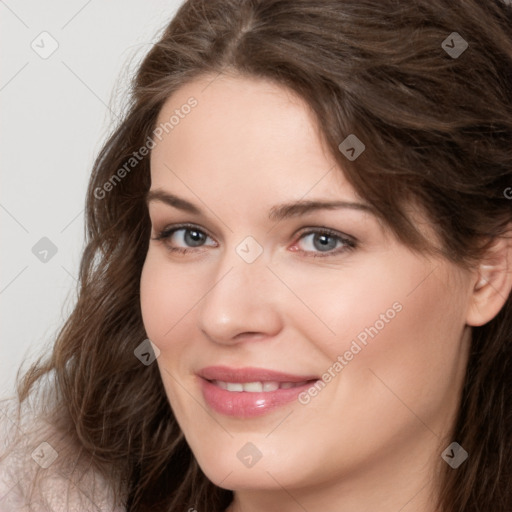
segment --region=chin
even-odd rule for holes
[[[249,453],[251,449],[249,444],[249,448],[233,450],[224,450],[224,455],[220,455],[219,452],[196,458],[201,469],[208,479],[217,486],[229,490],[265,490],[280,489],[280,485],[293,486],[290,477],[293,471],[293,464],[288,460],[289,467],[273,464],[270,460],[265,461],[265,456],[262,454],[260,459],[255,462],[255,457],[252,461],[248,458],[243,462],[246,453]],[[239,458],[236,452],[241,452]],[[294,473],[294,479],[298,476]]]

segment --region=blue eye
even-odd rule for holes
[[[354,249],[356,246],[356,241],[335,231],[325,228],[320,228],[313,230],[311,229],[300,236],[299,240],[306,240],[306,249],[299,249],[299,251],[313,257],[325,257],[339,254],[345,251]]]
[[[188,253],[190,249],[192,249],[205,245],[205,241],[210,237],[201,230],[193,226],[182,225],[166,229],[160,232],[153,240],[169,240],[170,243],[174,239],[174,243],[178,243],[182,245],[181,247],[168,247],[169,250],[173,252]],[[215,246],[215,244],[209,244]]]

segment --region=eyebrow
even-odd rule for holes
[[[202,214],[202,211],[194,205],[186,200],[174,195],[159,189],[154,190],[149,190],[146,195],[146,205],[153,201],[161,202],[173,207],[190,213],[197,214]]]
[[[371,206],[361,203],[346,201],[334,201],[312,200],[301,200],[296,202],[273,206],[270,210],[269,215],[269,220],[279,221],[298,216],[304,215],[313,211],[324,209],[330,210],[343,208],[356,210],[373,213],[374,211]]]
[[[281,221],[289,218],[296,217],[318,210],[325,209],[330,210],[343,208],[357,210],[374,214],[374,209],[369,205],[362,203],[346,201],[301,200],[274,206],[269,211],[269,219],[273,221]],[[146,203],[148,204],[153,201],[161,202],[173,207],[193,214],[202,215],[203,213],[198,207],[188,201],[173,194],[164,191],[159,188],[154,190],[149,190],[146,196]]]

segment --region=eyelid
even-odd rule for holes
[[[295,236],[301,237],[308,234],[317,233],[326,234],[337,237],[344,240],[357,242],[356,238],[352,236],[339,231],[325,226],[315,225],[304,227],[297,232]]]

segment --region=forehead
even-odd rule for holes
[[[151,159],[152,188],[178,187],[182,189],[186,182],[196,194],[208,195],[214,192],[222,193],[225,199],[232,199],[246,193],[264,198],[273,195],[280,197],[286,192],[288,198],[300,198],[311,193],[329,198],[356,199],[356,194],[345,178],[342,171],[322,143],[313,114],[303,100],[287,89],[268,81],[248,78],[221,75],[203,77],[181,87],[167,100],[158,117],[157,126],[167,126],[152,152]],[[192,108],[185,107],[191,103],[191,97],[196,105]]]
[[[305,102],[291,91],[269,81],[236,76],[221,75],[202,77],[186,84],[172,94],[161,109],[157,121],[157,127],[164,128],[151,153],[151,189],[169,192],[197,205],[220,219],[235,219],[244,228],[266,217],[275,205],[306,200],[358,202],[368,204],[356,191],[346,178],[343,169],[323,143],[315,118]],[[422,209],[411,203],[407,212],[421,233],[435,245],[440,245],[439,239]],[[395,238],[388,224],[378,216],[365,214],[365,218],[377,222],[381,231],[390,239]],[[348,216],[358,215],[355,210],[345,210]]]

